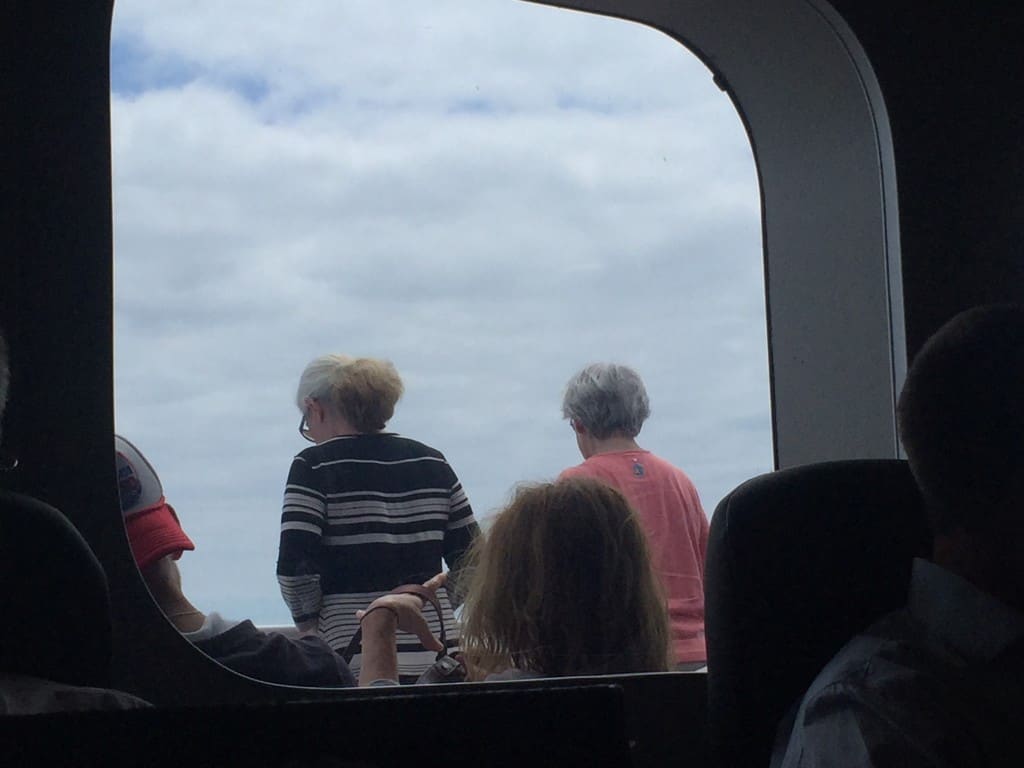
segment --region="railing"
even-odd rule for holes
[[[299,637],[298,629],[293,625],[265,625],[263,626],[257,626],[258,629],[264,632],[270,632],[279,633],[291,638],[295,638]]]

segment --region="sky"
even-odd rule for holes
[[[734,107],[696,56],[662,33],[632,23],[512,0],[225,2],[221,0],[117,0],[111,54],[115,253],[116,428],[147,454],[196,549],[180,560],[185,592],[199,608],[268,625],[291,623],[274,578],[282,492],[290,461],[303,446],[294,394],[303,366],[318,355],[333,352],[392,359],[407,385],[389,428],[443,451],[482,520],[500,509],[517,483],[546,480],[582,460],[560,408],[565,381],[586,363],[605,360],[633,365],[645,379],[653,410],[638,442],[688,472],[708,513],[737,483],[772,468],[772,455],[759,196],[750,145]]]

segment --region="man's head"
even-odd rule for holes
[[[974,530],[985,526],[1008,505],[1020,507],[1024,500],[1012,493],[1024,472],[1024,305],[995,305],[972,309],[957,315],[928,340],[911,365],[898,407],[900,433],[913,472],[926,499],[934,532],[942,535],[961,528]]]
[[[980,557],[1024,561],[1024,485],[1024,305],[991,305],[968,310],[954,317],[926,342],[910,367],[898,407],[899,430],[913,472],[927,504],[931,526],[938,542],[953,537],[977,545]]]
[[[178,559],[184,550],[194,550],[194,544],[184,532],[173,509],[166,501],[160,481],[154,469],[134,445],[121,436],[115,436],[117,477],[121,506],[130,545],[138,567],[145,575],[161,560],[167,557]]]

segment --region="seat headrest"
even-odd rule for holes
[[[109,684],[111,652],[111,626],[108,590],[104,571],[86,542],[70,522],[56,509],[37,500],[15,493],[0,490],[0,615],[5,619],[0,634],[0,672],[29,675],[73,685],[105,687]]]
[[[883,614],[904,604],[913,557],[929,555],[930,540],[922,501],[906,462],[897,460],[856,460],[809,465],[762,475],[740,485],[720,502],[712,518],[705,575],[710,735],[717,748],[727,750],[730,764],[767,764],[775,723],[811,683],[818,672],[848,639]]]

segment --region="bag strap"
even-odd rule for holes
[[[391,590],[386,594],[412,594],[421,598],[425,604],[432,605],[436,613],[440,627],[439,639],[443,649],[437,653],[436,661],[447,655],[446,629],[442,609],[435,593],[422,585],[410,583],[401,585]],[[347,663],[351,661],[355,654],[361,647],[362,628],[360,624],[345,650],[340,654]]]

